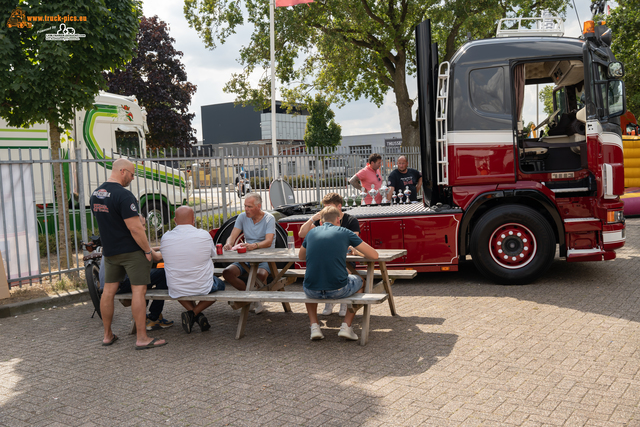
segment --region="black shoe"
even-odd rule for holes
[[[194,313],[193,311],[189,310],[190,311],[183,312],[181,315],[182,322],[182,326],[184,330],[187,334],[191,333],[195,318]]]
[[[195,318],[195,320],[199,325],[202,332],[208,331],[209,330],[211,326],[209,323],[207,318],[201,313],[199,313]]]

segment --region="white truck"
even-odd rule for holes
[[[138,159],[145,157],[146,149],[145,134],[148,130],[145,109],[141,108],[134,96],[123,96],[100,91],[94,102],[95,109],[77,111],[71,131],[61,133],[62,158],[76,160],[76,148],[81,151],[82,176],[80,180],[76,162],[62,163],[68,190],[79,193],[79,182],[83,185],[84,201],[87,206],[92,191],[108,178],[113,160],[123,156]],[[156,161],[140,160],[135,163],[137,170],[137,179],[132,182],[130,189],[138,198],[141,211],[145,216],[152,231],[161,229],[163,224],[167,224],[174,209],[187,201],[187,179],[180,170],[162,164]],[[54,195],[52,188],[53,173],[51,163],[38,161],[50,159],[48,149],[52,148],[48,123],[37,124],[29,128],[11,128],[0,118],[0,161],[37,159],[31,169],[32,173],[35,203],[40,206],[54,204]]]

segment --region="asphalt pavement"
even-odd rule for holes
[[[613,262],[569,263],[557,259],[542,280],[527,286],[497,286],[486,281],[469,262],[464,262],[459,273],[421,273],[413,280],[394,284],[398,316],[392,318],[387,305],[373,306],[369,344],[363,347],[336,337],[341,321],[337,314],[321,317],[325,340],[310,342],[308,320],[302,305],[293,305],[294,313],[286,313],[276,304],[270,304],[266,313],[250,315],[244,339],[234,340],[239,312],[219,302],[206,311],[212,330],[186,334],[179,324],[182,308],[176,301],[165,304],[165,317],[177,322],[173,328],[149,333],[168,340],[168,346],[142,351],[134,350],[135,338],[129,333],[130,310],[117,304],[113,331],[121,338],[111,347],[101,347],[102,325],[88,302],[0,319],[0,426],[153,426],[256,425],[353,426],[640,426],[640,219],[627,220],[627,243]],[[354,331],[360,334],[360,316],[356,316]]]

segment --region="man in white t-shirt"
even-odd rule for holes
[[[176,227],[162,237],[160,249],[164,264],[169,294],[173,299],[184,296],[205,295],[225,288],[224,282],[214,276],[214,265],[211,258],[215,255],[215,246],[211,237],[207,231],[195,228],[195,217],[193,209],[187,206],[180,206],[175,213]],[[210,329],[210,324],[202,311],[214,303],[210,301],[200,301],[196,303],[192,301],[178,301],[187,311],[182,314],[182,325],[185,332],[190,333],[194,323],[197,322],[203,332]]]

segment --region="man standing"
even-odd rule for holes
[[[381,186],[382,179],[380,173],[380,169],[382,162],[382,158],[380,154],[374,153],[369,156],[367,165],[355,174],[349,181],[351,185],[357,189],[364,189],[367,194],[364,200],[365,204],[371,204],[372,198],[368,195],[368,191],[370,191],[372,184],[377,191]],[[383,196],[378,192],[375,199],[377,204],[380,204]]]
[[[215,246],[213,240],[207,231],[195,228],[195,217],[193,209],[187,206],[181,206],[175,212],[176,227],[162,236],[160,251],[165,264],[169,294],[170,298],[178,298],[183,296],[204,295],[225,289],[224,283],[214,275],[214,265],[211,258],[216,255]],[[178,301],[186,310],[181,316],[183,329],[190,334],[193,326],[197,322],[202,332],[210,330],[210,324],[202,311],[212,305],[215,301],[200,301],[196,304],[192,301]]]
[[[246,210],[238,216],[231,234],[224,245],[224,250],[231,250],[240,234],[244,231],[244,238],[245,242],[241,244],[249,251],[264,248],[275,248],[275,218],[270,213],[262,211],[262,197],[257,193],[250,193],[245,196],[244,206]],[[239,290],[246,290],[246,283],[239,277],[249,271],[249,263],[234,263],[223,270],[223,276],[226,282],[230,284]],[[259,264],[257,276],[260,281],[265,283],[270,272],[267,261]],[[257,315],[265,310],[261,302],[254,303],[254,309]]]
[[[347,213],[342,212],[343,198],[337,193],[329,193],[324,196],[322,202],[324,207],[332,206],[338,209],[340,213],[340,226],[352,231],[358,236],[360,232],[360,228],[358,220]],[[303,225],[300,229],[298,234],[300,238],[304,239],[308,232],[316,227],[320,226],[321,213],[318,212],[306,222]],[[334,304],[326,302],[322,315],[330,315],[332,312]],[[347,304],[341,304],[339,314],[341,316],[346,316]]]
[[[412,201],[417,201],[417,197],[422,185],[422,175],[417,169],[408,168],[408,162],[406,156],[400,156],[397,160],[397,169],[391,172],[389,176],[389,190],[390,195],[395,190],[403,192],[407,186],[411,192],[409,200]]]
[[[125,276],[129,277],[132,289],[132,313],[136,326],[137,337],[135,346],[137,350],[153,348],[165,345],[167,341],[148,338],[146,327],[146,304],[145,297],[147,286],[150,282],[150,273],[152,257],[152,250],[146,237],[144,228],[140,220],[137,199],[126,187],[131,183],[136,174],[135,164],[123,158],[113,161],[110,178],[93,192],[90,201],[91,209],[97,220],[103,246],[103,256],[105,260],[105,283],[100,305],[104,329],[103,347],[112,345],[118,338],[111,330],[114,308],[114,296]]]
[[[324,208],[321,212],[322,226],[314,228],[307,234],[299,253],[300,260],[305,261],[307,266],[303,283],[303,288],[307,297],[317,299],[334,299],[345,298],[358,292],[362,292],[363,281],[361,277],[348,274],[345,267],[345,260],[348,252],[370,259],[378,259],[378,252],[350,231],[340,226],[340,211],[333,206]],[[311,340],[317,340],[325,338],[319,327],[317,316],[317,303],[305,303],[311,326]],[[347,312],[339,332],[338,336],[351,340],[358,340],[351,325],[356,313]]]

